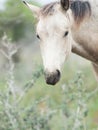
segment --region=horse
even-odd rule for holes
[[[71,53],[74,53],[89,60],[92,64],[94,69],[97,81],[98,81],[98,0],[61,0],[58,2],[52,2],[43,6],[44,7],[39,7],[28,3],[24,1],[25,5],[30,9],[36,18],[37,19],[36,34],[36,35],[40,42],[40,46],[43,63],[45,73],[45,77],[46,83],[50,85],[54,85],[60,80],[61,74],[61,70],[62,66]]]

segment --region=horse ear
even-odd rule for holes
[[[69,8],[69,0],[62,0],[60,1],[61,5],[62,8],[67,11]]]
[[[36,17],[40,16],[39,15],[40,9],[40,7],[30,4],[24,1],[22,2],[33,12]]]

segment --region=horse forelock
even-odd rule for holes
[[[46,16],[51,14],[55,11],[54,10],[55,5],[59,3],[60,2],[52,2],[44,6],[41,10],[41,14],[44,16]]]

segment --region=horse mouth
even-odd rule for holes
[[[49,85],[56,85],[60,79],[61,75],[59,70],[54,71],[56,72],[50,73],[45,73],[46,84],[47,83]]]

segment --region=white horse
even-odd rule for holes
[[[91,61],[95,71],[97,80],[98,80],[98,0],[60,0],[60,2],[54,2],[47,5],[41,8],[24,2],[26,4],[36,17],[38,21],[36,29],[37,36],[40,41],[40,45],[43,62],[45,71],[45,75],[46,83],[49,84],[54,85],[59,81],[61,73],[61,68],[64,62],[70,54],[72,52],[77,54]]]

